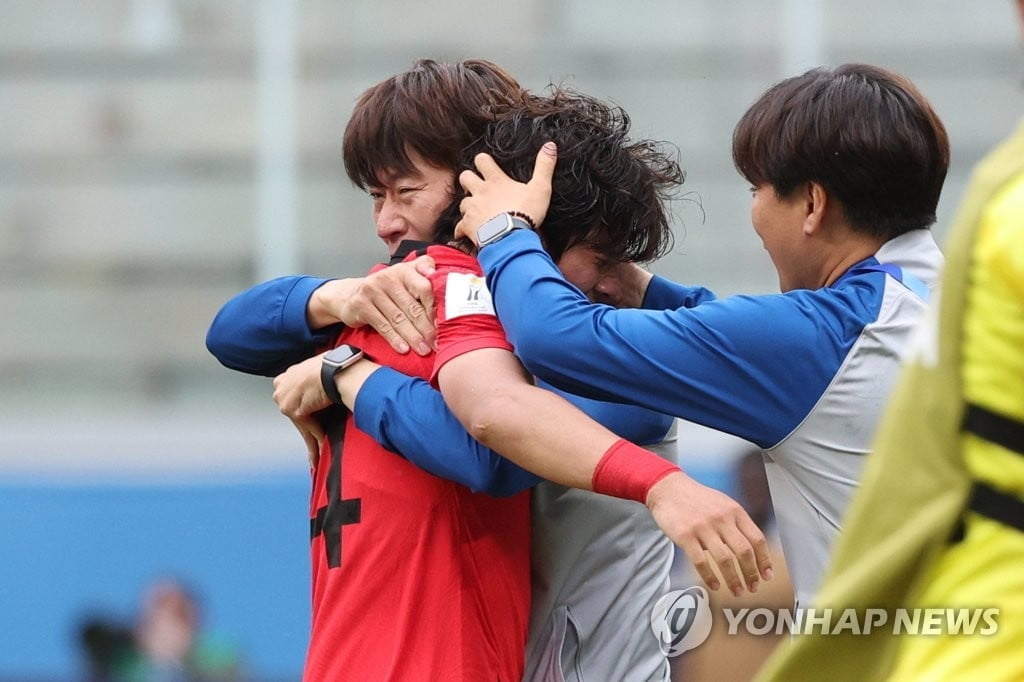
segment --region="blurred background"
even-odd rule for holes
[[[308,481],[303,444],[270,400],[270,382],[222,369],[204,350],[204,334],[213,314],[232,294],[264,278],[298,272],[323,276],[360,274],[384,255],[369,222],[369,201],[350,187],[339,162],[341,133],[357,94],[424,55],[446,60],[485,56],[507,68],[531,89],[558,82],[622,104],[633,116],[635,135],[674,142],[688,174],[686,198],[676,203],[676,249],[653,270],[724,293],[776,291],[772,267],[749,224],[747,186],[730,165],[731,129],[749,103],[772,82],[814,66],[866,60],[908,75],[929,97],[949,129],[954,156],[935,231],[944,236],[972,165],[1014,126],[1022,110],[1022,54],[1011,2],[946,0],[761,0],[711,3],[692,0],[527,0],[499,2],[356,0],[5,0],[0,7],[0,466],[0,679],[87,679],[86,650],[116,645],[124,629],[142,627],[153,604],[169,605],[180,621],[201,630],[213,658],[233,674],[261,680],[298,679],[308,630]],[[729,489],[744,448],[703,435],[681,452],[692,468]]]

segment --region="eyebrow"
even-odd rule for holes
[[[382,186],[391,185],[403,180],[421,182],[425,180],[423,174],[415,170],[405,173],[394,170],[382,170],[376,174],[376,180],[383,182],[375,186]]]

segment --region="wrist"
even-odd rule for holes
[[[478,227],[471,236],[474,243],[481,249],[502,240],[516,230],[522,229],[533,230],[532,221],[524,218],[525,214],[517,211],[508,211],[500,213]]]
[[[337,386],[337,376],[345,370],[358,362],[363,356],[363,350],[347,344],[342,344],[323,355],[320,378],[322,387],[327,397],[332,403],[340,405],[344,404]]]
[[[680,468],[671,472],[656,482],[649,488],[645,502],[645,506],[653,512],[657,506],[664,502],[667,498],[671,498],[673,494],[678,492],[678,487],[687,478]]]
[[[340,318],[340,311],[344,302],[349,298],[354,289],[358,287],[362,280],[361,278],[346,278],[340,279],[328,280],[312,292],[307,305],[306,314],[308,327],[314,331],[332,325],[345,322]]]
[[[682,473],[678,466],[647,450],[621,438],[607,450],[595,468],[592,479],[592,487],[595,492],[625,499],[629,499],[648,505],[649,493],[659,482],[674,473]]]
[[[334,379],[335,385],[344,405],[353,411],[360,392],[365,382],[382,366],[364,357],[343,371],[335,374]]]

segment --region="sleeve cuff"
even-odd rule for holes
[[[305,341],[313,343],[319,340],[320,334],[310,329],[307,319],[307,306],[314,291],[330,280],[307,276],[303,276],[296,279],[294,284],[287,294],[282,307],[282,320],[285,329],[304,330]]]
[[[649,284],[641,307],[648,310],[672,310],[684,307],[690,308],[715,299],[715,295],[710,291],[702,287],[693,287],[680,284],[654,274]]]
[[[397,395],[409,377],[395,370],[385,366],[371,373],[363,383],[356,397],[353,412],[354,423],[359,429],[372,436],[380,442],[379,424],[384,423],[385,413],[388,408],[388,397]]]
[[[514,231],[505,238],[478,251],[477,258],[482,268],[487,272],[504,258],[517,252],[535,249],[542,249],[540,238],[538,234],[531,230],[522,229]]]

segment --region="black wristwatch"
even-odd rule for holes
[[[363,350],[345,343],[324,354],[321,370],[321,380],[322,386],[328,398],[334,403],[340,405],[344,404],[334,379],[337,373],[350,366],[363,357]]]
[[[515,230],[520,229],[531,229],[530,224],[521,218],[513,216],[508,213],[500,213],[482,225],[477,232],[477,238],[480,248],[481,248],[499,241]]]

